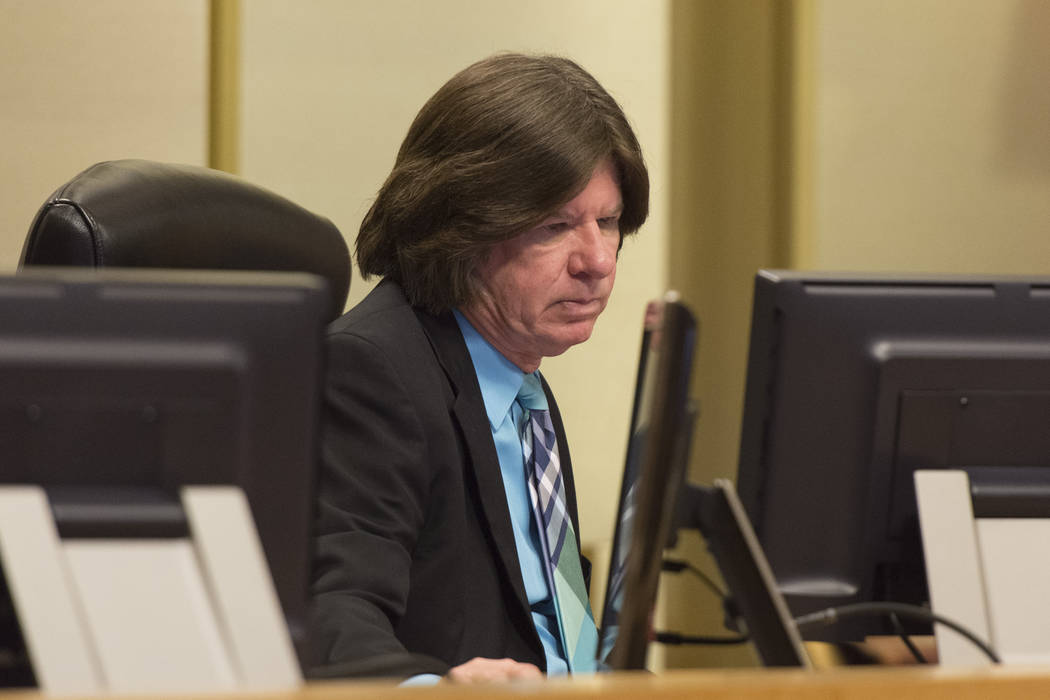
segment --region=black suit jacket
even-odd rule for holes
[[[314,608],[311,634],[315,657],[314,677],[361,675],[408,676],[424,672],[441,673],[476,656],[517,659],[545,669],[545,657],[528,608],[500,468],[474,367],[453,314],[435,316],[409,306],[398,284],[384,280],[366,299],[330,326],[313,582]],[[562,422],[549,388],[545,386],[558,439],[570,516],[579,534],[574,484]]]

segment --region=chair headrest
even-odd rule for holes
[[[349,252],[341,233],[331,222],[278,195],[224,172],[196,166],[136,160],[117,160],[95,164],[58,189],[37,212],[26,240],[19,265],[51,265],[295,271],[317,274],[327,281],[332,300],[331,317],[339,316],[346,302],[351,272]]]

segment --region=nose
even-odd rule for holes
[[[573,238],[573,249],[570,254],[568,265],[570,274],[574,276],[586,276],[600,279],[609,276],[615,269],[619,238],[617,233],[602,229],[595,219],[576,227]]]

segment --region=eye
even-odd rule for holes
[[[552,234],[559,234],[564,233],[570,230],[571,226],[568,222],[562,221],[557,221],[542,225],[543,229]]]
[[[619,232],[619,215],[606,217],[600,218],[597,221],[600,228],[604,230],[611,230]]]

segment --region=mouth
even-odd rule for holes
[[[563,309],[573,315],[594,315],[601,312],[604,307],[604,300],[600,297],[588,298],[568,299],[557,302]]]

